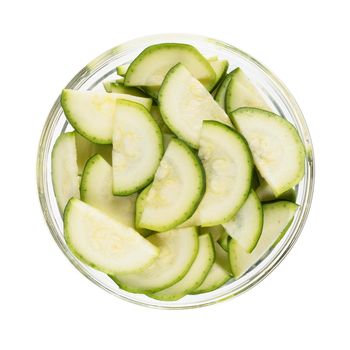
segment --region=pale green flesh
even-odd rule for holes
[[[129,64],[123,64],[125,65],[118,66],[117,69],[117,74],[120,76],[125,77],[126,74],[129,67]]]
[[[122,289],[135,293],[154,293],[173,285],[182,279],[188,271],[196,257],[198,250],[198,236],[195,228],[186,228],[184,229],[178,229],[170,231],[153,234],[147,238],[154,246],[158,247],[160,252],[158,258],[146,269],[139,273],[120,274],[111,276]]]
[[[192,294],[197,294],[209,292],[214,290],[220,287],[228,281],[231,277],[230,272],[230,268],[227,253],[221,248],[219,244],[215,242],[214,244],[215,252],[215,261],[205,279],[199,287],[192,292]]]
[[[240,108],[231,114],[231,118],[240,133],[244,136],[248,143],[253,156],[254,162],[259,172],[269,185],[276,197],[298,184],[304,175],[305,152],[303,144],[294,126],[283,118],[273,113],[254,108]]]
[[[152,99],[123,94],[102,92],[98,91],[83,91],[66,89],[62,91],[61,98],[61,105],[68,120],[73,127],[83,136],[92,142],[100,144],[112,144],[112,139],[113,121],[115,113],[116,101],[122,99],[136,102],[144,105],[147,109],[151,109]]]
[[[222,67],[226,65],[226,62],[228,66],[228,64],[227,60],[218,60],[218,56],[210,56],[212,57],[208,57],[207,59],[217,76],[223,73],[221,73],[223,69]],[[120,76],[124,77],[128,69],[130,64],[123,64],[125,65],[118,66],[117,69],[117,74]],[[217,77],[216,81],[218,79]]]
[[[239,278],[253,266],[274,246],[275,246],[285,233],[293,220],[294,215],[298,208],[298,205],[290,202],[280,201],[263,205],[264,221],[262,233],[256,246],[251,253],[247,253],[245,249],[239,245],[239,243],[233,238],[229,244],[229,257],[232,271],[235,278]]]
[[[221,248],[227,252],[228,250],[228,245],[231,238],[230,235],[229,236],[226,232],[226,230],[220,237],[217,242],[218,242],[218,243],[221,247]]]
[[[141,271],[151,264],[158,255],[158,248],[145,239],[133,229],[122,224],[110,216],[95,208],[77,199],[72,198],[69,202],[66,207],[64,214],[64,233],[67,244],[70,249],[76,257],[91,267],[109,274]]]
[[[112,155],[113,171],[113,194],[123,196],[132,194],[147,186],[151,182],[158,167],[163,154],[163,141],[161,132],[157,124],[148,111],[142,106],[134,102],[123,100],[119,100],[116,104],[116,112],[113,124],[113,151]]]
[[[180,225],[192,215],[203,195],[205,183],[203,170],[200,161],[188,146],[181,141],[174,138],[170,142],[163,157],[145,201],[143,211],[140,217],[139,226],[145,228],[156,231],[165,231]]]
[[[198,148],[202,125],[203,120],[215,120],[227,125],[232,126],[231,122],[226,114],[215,101],[212,96],[203,86],[199,81],[195,79],[183,65],[179,64],[170,70],[165,79],[158,96],[159,106],[164,121],[172,132],[187,143],[194,148]]]
[[[114,218],[119,222],[129,227],[134,227],[135,213],[136,194],[128,196],[114,196],[112,193],[112,168],[100,155],[96,155],[88,161],[83,174],[80,187],[81,199],[88,204],[104,212]]]
[[[209,233],[211,236],[214,242],[217,242],[224,233],[225,235],[225,231],[222,225],[216,225],[218,226],[208,227],[199,227],[200,233],[201,234]],[[188,227],[190,226],[185,226]]]
[[[93,143],[81,135],[77,132],[75,132],[75,136],[77,156],[78,171],[80,176],[82,174],[85,166],[87,162],[93,155],[98,154],[102,156],[111,166],[112,162],[112,146],[110,145],[97,144]]]
[[[215,121],[204,121],[199,142],[200,147],[198,153],[204,167],[206,175],[206,190],[202,200],[192,218],[200,226],[213,226],[230,221],[240,208],[248,196],[250,190],[253,167],[252,158],[248,147],[246,143],[237,132],[227,126]]]
[[[134,225],[137,231],[144,237],[146,237],[155,232],[152,231],[147,229],[145,229],[140,227],[139,224],[140,218],[143,211],[146,195],[147,197],[148,192],[151,187],[151,185],[149,185],[145,188],[139,193],[136,201],[135,210]]]
[[[135,96],[147,98],[148,96],[140,90],[137,88],[124,86],[124,84],[113,81],[107,81],[103,83],[106,92],[111,93],[116,93],[127,94]]]
[[[268,202],[278,200],[285,200],[293,202],[295,202],[296,198],[296,192],[294,188],[292,188],[283,193],[277,197],[274,194],[272,190],[263,178],[261,182],[260,180],[260,184],[256,189],[256,193],[258,196],[261,202]]]
[[[226,73],[229,65],[227,60],[208,60],[216,74],[216,78],[212,85],[206,88],[211,92],[219,85]]]
[[[139,225],[140,220],[142,212],[143,212],[145,203],[145,200],[151,187],[151,185],[149,185],[140,192],[138,196],[136,201],[135,216],[135,226],[137,230],[141,229]]]
[[[155,100],[159,99],[158,98],[158,94],[160,89],[160,86],[143,86],[142,89],[148,96]]]
[[[225,76],[228,66],[228,61],[226,60],[219,60],[218,61],[217,56],[215,60],[211,59],[207,59],[210,64],[216,75],[216,77],[210,84],[210,81],[204,84],[205,87],[208,91],[213,92],[220,83],[224,76]],[[156,100],[158,99],[159,89],[160,91],[160,86],[142,86],[141,89],[149,96]],[[107,92],[111,92],[113,91],[109,91]],[[118,92],[120,91],[115,91]]]
[[[182,63],[191,73],[196,78],[202,81],[203,84],[212,84],[216,77],[215,73],[208,61],[192,46],[185,44],[170,43],[168,44],[160,44],[147,47],[129,66],[125,78],[125,86],[160,86],[169,70],[178,63]]]
[[[62,214],[66,205],[70,198],[74,197],[76,198],[80,198],[79,189],[79,174],[77,160],[77,155],[75,139],[75,132],[68,132],[60,135],[56,141],[52,151],[51,164],[52,170],[51,168],[53,186],[58,206],[61,213]]]
[[[215,256],[212,239],[209,234],[199,236],[199,247],[198,252],[196,258],[190,268],[186,275],[178,282],[170,287],[153,294],[148,295],[154,299],[170,301],[172,300],[174,301],[179,299],[190,293],[194,290],[199,287],[206,277],[214,262]]]
[[[223,224],[223,226],[227,233],[239,243],[247,252],[251,252],[256,245],[261,234],[263,225],[263,213],[261,204],[258,197],[255,192],[251,190],[250,194],[240,209],[231,221]]]
[[[266,110],[270,110],[269,106],[266,103],[261,95],[256,88],[250,81],[244,73],[240,68],[236,68],[231,74],[231,78],[228,84],[225,96],[225,109],[227,113],[229,113],[241,107],[253,107],[262,109]]]
[[[215,257],[216,255],[215,261],[230,275],[232,275],[232,273],[229,260],[227,251],[224,251],[226,250],[222,248],[218,241],[214,243],[215,253]]]
[[[234,71],[227,74],[218,88],[215,95],[215,100],[223,110],[226,110],[225,105],[226,91]]]
[[[150,111],[152,116],[157,123],[159,127],[163,134],[165,133],[167,134],[171,134],[171,131],[164,122],[162,117],[158,106],[154,105],[153,104]]]

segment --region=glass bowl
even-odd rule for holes
[[[146,47],[153,44],[168,42],[175,42],[191,44],[197,48],[206,56],[217,56],[221,59],[227,59],[230,65],[229,71],[237,66],[241,67],[261,92],[274,111],[288,120],[296,127],[306,148],[305,170],[305,176],[297,187],[297,202],[300,206],[292,224],[282,240],[243,276],[237,280],[231,280],[217,290],[203,294],[187,296],[177,301],[168,302],[155,300],[141,294],[134,294],[122,290],[106,275],[87,266],[78,260],[69,250],[64,240],[62,219],[56,203],[51,180],[51,151],[57,137],[62,133],[71,129],[64,116],[58,97],[51,110],[44,126],[40,141],[37,162],[37,180],[40,203],[51,234],[62,251],[74,266],[91,281],[103,289],[120,298],[141,305],[158,308],[169,309],[181,309],[198,307],[212,304],[240,294],[253,287],[270,273],[282,260],[293,246],[301,232],[307,218],[311,203],[314,183],[314,173],[313,150],[309,132],[301,111],[292,95],[278,78],[260,63],[249,55],[230,45],[214,39],[198,36],[183,34],[163,34],[136,39],[118,46],[102,54],[87,65],[67,84],[66,88],[74,89],[89,90],[103,89],[101,82],[107,79],[116,79],[116,66],[130,62]]]

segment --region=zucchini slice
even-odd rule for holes
[[[199,156],[202,161],[206,175],[206,190],[203,198],[199,206],[194,215],[198,225],[206,227],[218,225],[230,221],[240,208],[248,197],[250,189],[253,169],[253,160],[248,146],[245,141],[237,132],[225,125],[215,121],[204,121],[200,138]]]
[[[242,276],[246,272],[262,258],[271,248],[275,246],[287,231],[293,220],[296,210],[297,212],[298,206],[294,203],[284,201],[280,201],[263,205],[264,221],[262,233],[256,246],[251,253],[247,253],[245,249],[239,243],[236,239],[232,238],[229,244],[229,258],[232,272],[235,278]]]
[[[205,187],[205,175],[200,161],[193,151],[183,142],[174,138],[170,142],[157,171],[153,182],[144,203],[143,211],[140,216],[139,227],[157,231],[166,231],[179,225],[189,218],[196,209],[203,195]]]
[[[197,294],[209,292],[214,290],[220,287],[226,283],[231,277],[230,267],[228,258],[228,254],[223,250],[217,242],[214,243],[215,253],[215,261],[205,279],[199,287],[190,294]]]
[[[155,101],[157,101],[158,97],[159,89],[160,91],[160,86],[143,86],[142,89],[145,93],[146,94]]]
[[[194,148],[198,148],[200,135],[203,120],[216,120],[228,125],[232,126],[228,117],[226,114],[215,101],[212,96],[202,85],[199,81],[194,78],[186,68],[182,64],[178,64],[168,72],[160,91],[158,98],[160,110],[164,121],[171,131]]]
[[[92,142],[100,144],[112,144],[112,130],[113,120],[115,112],[116,102],[119,99],[123,99],[137,102],[144,105],[147,109],[151,108],[152,103],[151,99],[134,96],[125,94],[109,93],[93,91],[84,91],[64,89],[61,95],[61,105],[68,120],[73,127],[83,136]]]
[[[232,75],[234,71],[233,71],[225,75],[222,81],[218,88],[217,88],[215,96],[215,100],[223,110],[226,110],[225,105],[225,101],[227,88],[231,79]]]
[[[77,156],[77,160],[78,168],[79,175],[82,175],[85,166],[87,162],[92,156],[96,154],[100,154],[111,166],[112,162],[112,145],[95,144],[79,134],[78,132],[74,132],[75,136]]]
[[[129,227],[134,227],[136,194],[128,196],[113,196],[112,191],[112,167],[99,155],[97,154],[89,159],[85,167],[81,181],[80,190],[81,199],[86,203],[100,210],[114,218],[119,222]]]
[[[139,89],[134,87],[126,87],[124,84],[113,81],[104,81],[103,84],[106,91],[106,92],[111,93],[115,93],[126,94],[141,97],[147,98],[148,96],[143,92]]]
[[[274,194],[271,188],[266,182],[266,181],[262,179],[259,185],[256,190],[256,194],[257,194],[261,202],[268,202],[278,200],[284,200],[292,202],[296,202],[296,192],[294,188],[292,188],[281,194],[277,197]]]
[[[117,274],[110,277],[122,288],[128,292],[150,294],[169,287],[173,285],[183,278],[190,268],[198,252],[198,237],[196,228],[191,228],[177,229],[165,232],[157,233],[153,234],[147,238],[154,246],[158,247],[160,252],[158,258],[147,268],[139,273]]]
[[[113,151],[112,155],[113,171],[113,195],[125,196],[136,192],[145,187],[151,182],[158,167],[163,154],[163,143],[162,134],[157,124],[145,107],[135,102],[124,100],[118,100],[116,103],[116,113],[113,125]]]
[[[228,252],[228,245],[231,238],[231,236],[225,231],[220,237],[217,242],[224,251]]]
[[[209,233],[211,236],[214,242],[217,242],[225,233],[225,231],[222,225],[216,225],[218,226],[208,227],[199,227],[200,233],[201,234]],[[190,226],[185,226],[188,227]]]
[[[135,212],[135,227],[137,231],[142,230],[139,223],[140,223],[140,219],[145,205],[145,201],[148,195],[148,193],[151,188],[151,184],[150,184],[140,192],[138,196],[136,201]]]
[[[125,76],[129,67],[129,64],[126,64],[119,66],[115,69],[117,70],[117,74],[122,77],[126,77]]]
[[[162,133],[171,134],[171,131],[164,122],[158,106],[154,105],[153,104],[150,111],[152,116],[157,123]]]
[[[140,271],[150,265],[158,255],[158,248],[149,242],[133,229],[122,224],[103,212],[83,202],[78,199],[72,198],[68,203],[64,212],[64,235],[68,246],[74,255],[83,262],[96,269],[109,274],[122,273]]]
[[[215,254],[212,240],[210,234],[206,234],[199,236],[199,247],[197,255],[194,261],[186,275],[178,282],[170,287],[153,294],[149,294],[150,297],[158,300],[173,301],[177,300],[192,292],[194,290],[200,286],[208,274],[214,262]]]
[[[213,69],[207,60],[201,54],[197,49],[190,45],[177,43],[164,43],[150,46],[142,51],[129,66],[125,76],[125,86],[161,86],[166,75],[170,69],[178,63],[182,63],[191,73],[195,78],[199,80],[205,85],[211,85],[216,78],[216,75]]]
[[[232,237],[249,253],[254,249],[258,241],[262,231],[263,223],[263,215],[262,206],[258,197],[252,189],[247,199],[232,220],[228,222],[223,224],[223,226],[227,233]]]
[[[211,92],[217,87],[225,76],[228,68],[229,64],[227,60],[208,60],[209,62],[216,74],[216,78],[211,86],[210,86],[206,88]]]
[[[60,135],[56,141],[52,151],[51,164],[52,179],[54,191],[58,206],[61,213],[62,214],[69,199],[73,197],[78,198],[80,197],[79,190],[79,182],[76,145],[75,140],[75,132],[69,132]]]
[[[228,84],[225,96],[225,109],[227,113],[229,113],[241,107],[252,107],[259,108],[265,110],[271,110],[268,106],[261,95],[256,88],[250,81],[244,73],[240,68],[236,68],[231,74],[230,80]]]
[[[298,184],[304,175],[305,151],[303,144],[297,131],[294,126],[285,119],[273,113],[254,108],[241,108],[231,113],[231,118],[238,130],[246,139],[252,152],[255,164],[259,172],[269,185],[276,197]]]

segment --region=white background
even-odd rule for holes
[[[0,10],[0,72],[0,131],[1,155],[0,182],[1,218],[0,261],[1,265],[0,314],[0,349],[153,349],[296,349],[349,349],[350,279],[349,246],[350,242],[349,211],[350,92],[349,11],[346,7],[347,1],[189,1],[148,0],[144,1],[3,1]],[[97,55],[118,44],[136,37],[164,32],[184,32],[204,35],[220,39],[236,46],[256,57],[279,76],[294,94],[306,117],[313,139],[316,157],[316,188],[311,214],[301,237],[287,258],[269,277],[251,291],[233,300],[198,310],[178,311],[153,310],[133,305],[115,298],[95,286],[74,269],[55,244],[42,217],[36,193],[35,162],[38,141],[47,113],[60,91],[76,72]]]

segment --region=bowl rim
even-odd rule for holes
[[[57,112],[60,110],[60,94],[54,103],[45,122],[39,143],[36,167],[39,200],[48,228],[56,243],[69,260],[84,276],[104,290],[120,298],[138,305],[161,309],[187,309],[208,306],[241,294],[255,286],[271,273],[287,255],[296,242],[303,229],[311,207],[315,181],[315,175],[314,152],[311,137],[304,117],[295,99],[281,80],[261,63],[243,51],[222,41],[197,35],[176,33],[167,33],[140,37],[116,46],[104,52],[89,63],[74,76],[65,88],[79,88],[86,77],[90,76],[103,65],[105,65],[117,55],[126,50],[140,46],[146,42],[157,40],[164,42],[177,40],[206,42],[217,45],[240,56],[256,66],[272,80],[278,91],[288,103],[302,130],[304,138],[308,143],[304,145],[306,149],[306,160],[308,168],[308,177],[303,201],[300,205],[301,212],[298,217],[298,221],[288,239],[279,249],[272,260],[261,271],[250,277],[242,284],[233,290],[213,298],[198,303],[194,302],[186,305],[177,305],[173,302],[160,302],[156,300],[152,302],[146,302],[129,298],[128,296],[117,293],[103,284],[82,267],[72,255],[69,250],[60,240],[48,200],[46,182],[46,163],[48,159],[48,150],[46,146],[51,139],[55,127],[60,116]],[[267,260],[263,257],[262,261]]]

